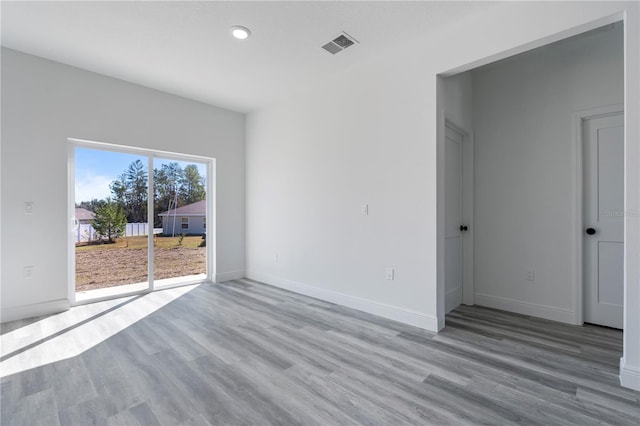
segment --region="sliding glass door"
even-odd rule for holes
[[[208,176],[213,165],[213,159],[155,152],[82,141],[70,141],[70,188],[72,217],[70,277],[76,302],[80,302],[148,291],[158,288],[203,281],[208,278],[209,249],[207,245],[207,218],[211,216],[207,199]]]

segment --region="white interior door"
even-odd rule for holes
[[[463,263],[462,240],[462,234],[464,227],[462,223],[462,148],[463,136],[456,130],[447,126],[445,130],[445,312],[449,312],[462,303],[462,269]]]
[[[623,113],[590,119],[583,121],[584,183],[584,223],[585,227],[584,244],[584,322],[597,324],[621,329],[623,325],[623,254],[624,250],[623,229],[624,204],[623,189],[624,140],[623,125]]]

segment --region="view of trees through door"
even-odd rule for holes
[[[207,278],[206,229],[207,164],[203,163],[156,157],[145,153],[141,155],[82,146],[74,146],[75,201],[74,228],[75,262],[75,283],[77,295],[88,298],[133,292]],[[153,259],[152,277],[149,277],[149,259]]]

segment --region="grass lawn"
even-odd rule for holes
[[[147,273],[148,265],[147,259],[148,237],[132,237],[118,238],[115,243],[109,244],[84,245],[76,247],[76,291],[82,291],[148,281]],[[166,237],[156,236],[154,240],[154,280],[197,274],[206,273],[206,247],[199,247],[203,240],[201,236],[185,236],[180,246],[178,237]]]
[[[78,245],[76,247],[76,253],[82,251],[101,250],[120,249],[124,248],[135,249],[146,249],[148,246],[148,236],[139,236],[137,237],[125,237],[116,239],[115,243],[108,244]],[[156,236],[154,239],[154,246],[156,249],[161,248],[171,248],[180,247],[179,240],[180,237],[168,237]],[[185,236],[181,246],[187,248],[198,248],[203,240],[201,236]]]

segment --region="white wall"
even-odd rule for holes
[[[216,158],[217,186],[217,244],[215,254],[216,272],[218,279],[244,275],[245,155],[244,137],[245,123],[244,115],[221,109],[3,48],[2,53],[2,240],[1,303],[3,320],[39,314],[68,307],[67,252],[67,137],[77,138]],[[34,277],[30,280],[23,280],[23,266],[35,265]],[[23,201],[34,201],[34,214],[23,214]]]
[[[247,194],[248,276],[298,291],[407,321],[432,329],[437,327],[435,315],[423,307],[429,300],[429,288],[424,275],[435,274],[424,261],[430,252],[435,253],[435,232],[422,218],[435,215],[435,209],[428,202],[429,191],[434,196],[435,186],[430,190],[423,183],[435,178],[435,169],[423,166],[430,156],[421,116],[422,95],[405,84],[406,80],[418,81],[417,67],[396,67],[393,62],[374,65],[364,73],[355,72],[310,95],[248,115],[247,133]],[[396,267],[395,281],[385,280],[385,267]],[[360,208],[367,202],[370,215],[361,215]],[[415,194],[415,187],[423,187],[423,193]],[[426,89],[425,81],[418,84]]]
[[[445,111],[446,118],[457,126],[469,133],[473,131],[473,85],[471,72],[464,72],[453,76],[442,79],[443,84],[441,90],[441,94],[443,98],[443,107]]]
[[[334,79],[286,101],[250,114],[247,119],[247,275],[263,281],[435,330],[444,323],[443,231],[444,212],[437,207],[443,205],[442,141],[443,105],[437,101],[437,74],[461,72],[578,33],[621,16],[627,8],[627,27],[637,34],[638,4],[630,3],[590,2],[586,3],[508,2],[475,20],[453,23],[450,29],[404,45],[391,52],[381,52],[378,59],[349,70]],[[640,353],[637,315],[628,309],[627,336],[636,335],[624,344],[627,371],[640,371]],[[628,217],[627,258],[637,259],[640,255],[638,224]],[[627,174],[627,205],[633,209],[639,206],[637,174]],[[627,265],[627,282],[633,302],[637,301],[640,278],[636,267]],[[627,71],[637,71],[638,40],[627,38]],[[637,169],[640,163],[637,137],[626,140],[632,154],[627,160]],[[627,99],[638,104],[637,84],[628,79]],[[390,282],[384,278],[385,266],[397,267],[397,280]],[[638,122],[628,122],[626,130],[631,137],[638,134]],[[360,204],[369,203],[370,216],[360,215]]]
[[[586,109],[622,103],[624,99],[623,75],[624,67],[623,31],[621,25],[613,29],[567,40],[483,67],[473,72],[474,127],[475,143],[475,301],[479,304],[571,323],[576,322],[575,231],[575,144],[573,136],[573,113]],[[535,281],[526,281],[525,274],[528,269],[535,270]]]

